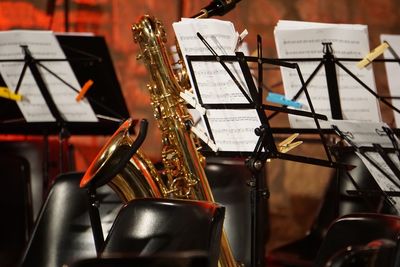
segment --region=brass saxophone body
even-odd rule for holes
[[[162,23],[153,17],[145,15],[137,23],[132,26],[133,39],[140,46],[140,53],[138,57],[142,59],[151,77],[148,87],[155,118],[162,135],[162,158],[163,168],[160,173],[148,159],[138,150],[120,172],[114,176],[115,167],[121,160],[134,142],[129,133],[132,123],[131,119],[124,122],[109,140],[89,167],[81,181],[81,187],[89,186],[92,181],[105,179],[101,177],[114,177],[106,182],[119,196],[123,202],[143,197],[184,198],[214,202],[210,187],[204,170],[205,160],[198,150],[198,143],[190,130],[191,117],[184,102],[180,97],[180,93],[183,89],[178,83],[170,62],[165,45],[167,40],[165,31]],[[219,266],[224,267],[239,266],[234,259],[228,242],[225,233],[222,233]]]
[[[141,52],[138,57],[141,58],[146,66],[151,78],[148,88],[155,117],[162,135],[162,161],[164,169],[163,173],[167,178],[169,191],[167,191],[165,197],[172,193],[172,197],[198,199],[213,201],[210,188],[204,170],[204,160],[202,156],[198,151],[189,127],[191,121],[191,117],[182,98],[179,95],[182,90],[175,77],[165,46],[166,40],[166,36],[163,25],[156,19],[150,16],[143,16],[138,23],[132,26],[132,30],[134,41],[139,44]]]
[[[190,125],[191,117],[184,102],[180,97],[180,93],[183,89],[178,83],[170,61],[165,46],[167,40],[165,30],[161,22],[152,16],[146,15],[141,18],[138,23],[132,25],[133,40],[140,45],[140,52],[139,58],[143,60],[151,77],[151,81],[148,86],[155,118],[161,131],[163,147],[162,152],[162,159],[165,170],[164,173],[168,178],[169,190],[168,194],[172,193],[174,197],[195,199],[215,202],[214,201],[208,181],[204,171],[204,158],[199,152],[195,138],[190,131]],[[234,259],[225,234],[223,234],[221,244],[221,253],[219,262],[219,266],[229,267],[238,265]]]

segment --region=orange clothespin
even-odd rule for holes
[[[15,93],[11,91],[6,87],[1,87],[0,85],[0,97],[6,98],[9,99],[16,101],[21,101],[22,99],[22,95],[18,94]]]
[[[90,89],[94,82],[91,79],[87,81],[83,86],[78,94],[75,99],[76,99],[77,102],[81,101],[84,97],[88,90]]]
[[[292,143],[299,135],[299,133],[294,133],[296,134],[293,134],[283,141],[278,144],[278,151],[282,153],[286,153],[296,147],[303,143],[303,141],[299,141]]]

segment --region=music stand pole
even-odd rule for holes
[[[257,158],[251,157],[245,160],[246,167],[251,171],[252,175],[248,183],[250,187],[250,191],[251,221],[251,267],[259,267],[263,266],[263,253],[259,250],[264,247],[259,245],[262,240],[260,236],[261,231],[260,222],[261,217],[259,215],[261,204],[261,199],[268,199],[270,195],[269,191],[265,185],[265,181],[263,181],[264,176],[262,174],[266,163]]]
[[[323,50],[324,54],[323,58],[323,62],[325,69],[326,74],[327,86],[329,97],[330,102],[331,114],[333,119],[339,119],[339,120],[343,119],[342,111],[337,78],[336,67],[333,54],[332,43],[330,42],[328,43],[323,43]]]
[[[65,126],[65,121],[63,117],[58,109],[56,104],[54,101],[38,68],[36,59],[33,57],[27,45],[21,45],[25,55],[24,59],[26,64],[30,70],[46,103],[49,108],[51,114],[53,115],[60,127],[59,140],[60,138],[59,153],[59,164],[60,172],[64,172],[64,158],[63,154],[64,146],[64,140],[68,140],[69,134]]]

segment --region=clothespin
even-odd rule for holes
[[[242,33],[238,36],[237,42],[234,50],[236,52],[242,43],[244,39],[248,34],[248,33],[247,29],[244,29]]]
[[[357,63],[357,67],[360,69],[361,69],[369,65],[375,59],[383,53],[389,46],[390,45],[386,42],[383,43],[374,49],[368,54],[360,61]]]
[[[212,139],[207,136],[204,131],[195,126],[192,126],[191,129],[192,132],[205,143],[215,152],[218,152],[219,149]]]
[[[287,106],[291,106],[297,108],[302,108],[302,104],[296,101],[293,101],[286,98],[285,97],[284,95],[270,92],[267,97],[266,100],[271,102]]]
[[[22,95],[18,94],[15,93],[10,91],[7,87],[0,87],[0,97],[1,97],[9,99],[16,101],[21,101],[22,99]]]
[[[286,153],[291,150],[303,143],[303,141],[299,141],[292,143],[294,139],[295,139],[298,137],[299,133],[294,133],[296,134],[293,134],[283,141],[278,144],[278,148],[279,152],[284,153]]]
[[[206,113],[206,109],[201,106],[197,101],[194,95],[190,92],[186,90],[184,92],[180,92],[180,97],[183,99],[194,108],[202,115],[205,115]]]
[[[94,80],[89,79],[83,86],[79,92],[75,99],[76,99],[77,102],[81,101],[85,96],[88,90],[90,89],[94,82],[92,81]]]

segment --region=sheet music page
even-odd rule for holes
[[[207,118],[210,125],[215,142],[221,151],[238,151],[251,152],[254,150],[258,140],[258,136],[255,135],[254,130],[259,127],[260,127],[261,123],[255,109],[227,110],[221,110],[209,109],[207,112]]]
[[[30,52],[35,59],[64,59],[66,58],[53,33],[49,31],[38,31],[17,30],[0,32],[0,60],[7,60],[24,59],[24,53],[20,45],[27,45]],[[66,121],[94,122],[98,121],[88,101],[84,99],[78,103],[75,99],[77,93],[42,67],[38,65],[39,70],[55,103],[61,114]],[[19,92],[23,97],[23,101],[17,101],[18,106],[27,122],[48,122],[55,121],[39,89],[28,67],[23,78]],[[80,91],[80,86],[71,67],[67,61],[62,61],[46,62],[44,61],[40,63],[65,81],[74,88]],[[22,60],[21,62],[6,62],[0,63],[0,73],[10,90],[15,91],[24,63]]]
[[[379,144],[383,147],[389,148],[393,148],[393,144],[387,135],[383,132],[382,127],[390,128],[386,123],[368,123],[357,121],[339,121],[335,120],[330,123],[337,126],[343,133],[347,135],[356,146],[361,147],[372,147],[372,144]],[[380,166],[385,173],[389,175],[389,177],[400,185],[400,177],[396,177],[396,176],[385,162],[378,152],[365,152],[366,156],[358,152],[355,152],[362,161],[376,181],[380,188],[384,191],[400,191],[400,188],[389,179],[370,162],[367,157]],[[400,169],[400,161],[395,153],[388,153],[388,155],[397,168]],[[400,198],[396,197],[389,197],[398,212],[400,212]]]
[[[213,136],[216,145],[220,151],[241,151],[252,152],[257,144],[258,138],[254,132],[255,128],[262,126],[256,110],[242,109],[208,109],[201,124],[205,128],[206,134],[209,138]],[[178,43],[185,61],[187,55],[213,55],[211,53],[197,35],[197,31],[202,35],[218,55],[234,55],[238,39],[238,34],[231,22],[224,21],[213,19],[185,19],[173,24]],[[249,102],[229,75],[219,62],[192,61],[192,66],[195,77],[190,77],[192,88],[197,88],[194,92],[198,101],[200,98],[203,104],[247,104]],[[225,63],[233,74],[247,95],[249,95],[248,89],[242,72],[237,62],[231,63]],[[211,131],[207,128],[204,120],[208,121]],[[188,66],[187,60],[185,63]]]
[[[391,97],[400,97],[400,63],[396,62],[385,62],[385,67],[386,71],[389,90]],[[386,34],[381,34],[380,38],[382,42],[387,41],[397,56],[400,56],[400,35]],[[400,114],[393,110],[396,126],[398,128],[400,128]],[[389,59],[395,59],[394,55],[391,53],[389,49],[386,49],[384,53],[384,58]],[[400,99],[389,99],[394,107],[400,108]]]
[[[336,58],[363,58],[369,51],[368,31],[366,25],[329,24],[288,21],[279,21],[274,32],[276,45],[279,58],[323,58],[323,47],[322,42],[332,42],[333,53]],[[374,96],[365,89],[343,70],[336,66],[337,77],[343,117],[347,120],[380,121],[380,111],[377,101]],[[324,66],[322,67],[307,87],[311,97],[312,103],[317,113],[321,113],[331,118],[331,111]],[[296,94],[301,87],[300,81],[296,71],[288,68],[281,68],[284,87],[286,97],[290,99]],[[376,92],[375,82],[372,69],[366,68],[362,69],[358,69],[355,62],[340,62],[369,87]],[[303,118],[299,116],[289,115],[289,119],[291,127],[296,128],[316,128],[315,124],[311,119]],[[306,82],[319,63],[316,61],[298,62],[301,72]],[[309,110],[308,104],[303,93],[297,101],[301,103]],[[321,127],[330,127],[323,121],[321,121]]]
[[[185,19],[179,22],[173,23],[173,26],[180,49],[185,61],[186,66],[188,66],[186,55],[213,55],[197,35],[198,31],[210,45],[218,55],[234,55],[238,39],[238,35],[231,22],[213,19]],[[211,104],[224,102],[227,103],[249,103],[238,87],[226,71],[219,62],[208,62],[203,61],[199,62],[192,62],[193,68],[196,78],[196,84],[198,87],[200,96],[204,104]],[[241,70],[237,62],[233,63],[225,62],[248,95],[249,93]],[[189,75],[193,89],[195,84],[191,75]]]

